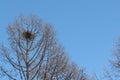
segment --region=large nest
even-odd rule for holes
[[[23,38],[30,41],[34,39],[35,37],[35,36],[32,32],[28,31],[24,31],[22,34]]]

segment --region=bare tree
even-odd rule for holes
[[[51,25],[49,24],[44,24],[41,19],[40,19],[36,16],[32,15],[27,17],[21,16],[15,20],[13,24],[9,24],[7,29],[8,33],[10,47],[8,44],[6,48],[3,44],[1,47],[0,50],[0,57],[1,62],[0,67],[0,72],[1,78],[3,78],[5,80],[46,80],[88,80],[86,75],[83,69],[79,69],[77,66],[72,63],[69,62],[68,58],[64,49],[61,45],[57,43],[57,41],[55,37],[55,33]]]
[[[105,76],[104,74],[105,80],[107,79],[110,80],[120,80],[120,38],[118,38],[118,40],[115,44],[113,48],[113,59],[109,60],[110,64],[110,67],[109,65],[105,71],[104,69],[105,73]]]
[[[110,62],[112,65],[112,71],[114,80],[116,79],[120,79],[120,38],[118,38],[118,40],[115,45],[114,50],[113,54],[114,52],[114,57]]]

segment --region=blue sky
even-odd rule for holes
[[[101,73],[104,67],[108,65],[108,61],[112,56],[112,48],[117,39],[120,35],[120,0],[0,0],[0,40],[1,42],[5,42],[7,38],[6,29],[6,28],[9,23],[13,23],[14,19],[21,14],[25,15],[26,16],[32,14],[38,15],[39,17],[43,19],[43,21],[51,24],[54,26],[56,31],[57,37],[59,41],[65,48],[66,52],[68,52],[68,54],[71,60],[75,62],[79,67],[84,66],[89,73],[95,73],[93,72]]]

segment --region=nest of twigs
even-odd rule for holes
[[[23,38],[30,41],[34,39],[35,37],[35,36],[32,32],[28,31],[24,31],[22,34]]]

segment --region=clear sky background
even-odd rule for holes
[[[97,72],[95,73],[101,74],[102,71],[105,66],[107,67],[109,63],[108,60],[113,57],[112,56],[112,49],[113,45],[117,39],[120,35],[120,0],[0,0],[0,41],[2,42],[6,42],[7,36],[6,32],[6,28],[9,23],[13,23],[15,17],[20,16],[18,15],[22,14],[26,16],[33,14],[37,15],[41,18],[42,18],[44,22],[47,22],[53,25],[55,28],[58,40],[63,45],[71,60],[75,62],[79,67],[84,66],[88,72],[88,73],[92,73]]]

